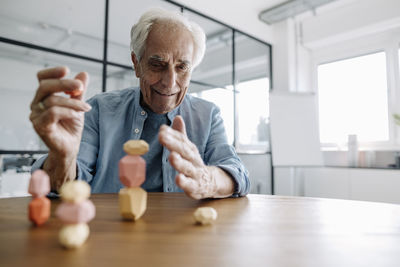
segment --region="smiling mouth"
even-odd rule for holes
[[[162,93],[155,89],[151,87],[152,90],[159,95],[166,97],[169,97],[174,95],[177,93],[170,94],[166,94]]]

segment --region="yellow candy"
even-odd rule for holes
[[[147,192],[139,187],[134,187],[132,188],[122,188],[119,193],[119,202],[120,212],[123,218],[130,220],[136,220],[140,218],[146,210],[147,204]]]
[[[199,207],[201,208],[197,208],[193,215],[196,222],[203,225],[210,224],[216,220],[217,218],[217,212],[214,208],[210,207]]]
[[[64,201],[72,203],[78,203],[83,201],[89,198],[91,190],[90,187],[87,182],[80,180],[73,180],[75,181],[71,181],[67,182],[61,187],[60,192],[61,197]]]
[[[83,244],[87,239],[89,235],[89,228],[87,224],[81,223],[83,224],[72,224],[64,226],[59,233],[59,241],[61,245],[62,245],[66,248],[71,249],[77,248],[83,245]]]
[[[125,142],[123,146],[123,149],[127,154],[132,155],[142,155],[148,152],[149,148],[149,147],[148,143],[143,140],[130,140],[126,142]]]

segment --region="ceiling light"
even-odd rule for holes
[[[306,11],[313,10],[318,7],[325,4],[335,1],[336,0],[290,0],[261,12],[259,15],[259,19],[267,23],[267,24],[271,24],[282,21],[290,17],[297,15]]]

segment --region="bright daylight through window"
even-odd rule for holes
[[[221,116],[224,121],[224,125],[226,130],[228,141],[232,145],[234,138],[233,124],[234,119],[233,114],[233,103],[232,86],[227,86],[227,89],[223,88],[216,88],[202,91],[198,93],[193,93],[193,95],[200,97],[208,101],[215,103],[219,107],[221,112]]]
[[[366,55],[319,65],[318,70],[319,117],[320,133],[320,139],[321,143],[342,144],[346,142],[349,134],[356,134],[359,142],[385,142],[389,141],[388,91],[386,73],[386,60],[384,51],[377,53]]]
[[[269,78],[261,78],[239,83],[237,86],[238,94],[237,98],[239,127],[239,145],[250,145],[254,146],[254,149],[262,147],[267,148],[269,143]]]

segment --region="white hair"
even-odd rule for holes
[[[197,24],[189,20],[185,17],[178,13],[167,11],[163,9],[157,8],[152,8],[143,14],[135,25],[132,26],[131,31],[131,41],[130,45],[131,53],[134,53],[137,57],[139,61],[143,55],[147,38],[150,31],[154,23],[162,21],[172,22],[182,26],[190,32],[192,36],[193,40],[194,47],[193,68],[199,65],[202,60],[204,56],[206,44],[206,37],[204,32],[202,28]]]

